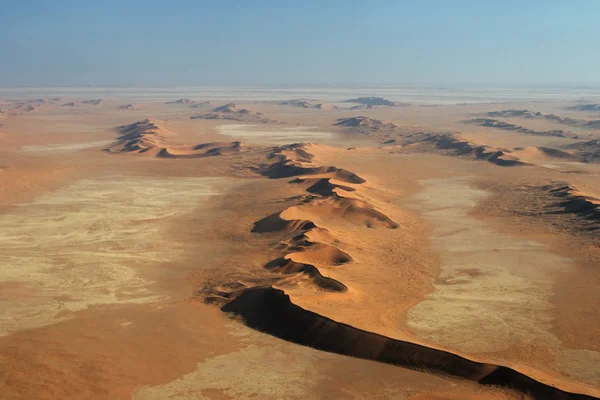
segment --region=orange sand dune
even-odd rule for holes
[[[337,292],[343,292],[347,291],[347,287],[342,283],[334,279],[322,275],[318,268],[311,264],[296,262],[290,259],[286,256],[275,259],[265,265],[266,269],[279,273],[289,275],[293,275],[277,283],[282,286],[292,283],[297,284],[298,282],[298,278],[306,277],[314,284],[322,290]]]
[[[551,400],[593,400],[592,396],[567,392],[533,379],[511,368],[485,363],[476,362],[448,352],[404,341],[394,339],[355,328],[304,309],[292,303],[289,297],[281,290],[266,287],[248,288],[238,292],[234,298],[222,307],[223,311],[240,316],[248,326],[292,342],[329,352],[354,356],[360,358],[375,360],[417,370],[458,377],[478,382],[480,384],[507,387],[538,399]]]
[[[193,146],[179,145],[172,142],[176,134],[148,119],[124,126],[118,128],[122,134],[116,141],[103,150],[112,153],[139,153],[150,154],[157,157],[166,158],[191,158],[216,156],[246,151],[248,148],[240,142],[218,142],[206,143]]]

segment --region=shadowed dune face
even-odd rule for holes
[[[537,131],[517,125],[511,124],[501,121],[489,118],[476,118],[463,121],[467,124],[474,124],[480,126],[494,128],[511,131],[518,131],[516,132],[532,135],[542,136],[565,137],[577,138],[577,135],[563,130]]]
[[[381,97],[358,97],[360,98],[355,98],[343,101],[349,103],[356,103],[364,105],[377,106],[392,106],[399,105],[399,103],[396,103]]]
[[[222,307],[223,311],[240,316],[248,326],[289,341],[329,352],[384,362],[409,368],[451,375],[475,381],[484,385],[505,386],[522,392],[536,399],[553,400],[590,400],[594,397],[566,392],[532,379],[514,370],[496,365],[475,362],[450,353],[407,342],[396,340],[361,330],[324,317],[294,305],[283,291],[272,288],[265,287],[244,290],[233,300]]]
[[[368,117],[362,116],[353,117],[338,119],[334,124],[334,126],[344,127],[351,128],[357,128],[369,130],[373,131],[382,130],[392,130],[397,127],[395,124],[386,122]]]
[[[292,281],[297,282],[300,277],[304,276],[311,280],[311,282],[323,290],[337,292],[343,292],[347,291],[347,287],[337,280],[323,276],[315,266],[310,264],[297,262],[285,257],[281,257],[271,261],[265,265],[265,269],[283,274],[290,275],[291,279],[286,279],[277,283],[280,285],[284,285]]]
[[[144,277],[143,272],[180,257],[182,249],[160,234],[160,221],[190,211],[206,198],[218,194],[212,189],[216,179],[190,178],[168,179],[114,177],[80,181],[68,187],[42,196],[32,202],[0,216],[0,239],[2,246],[0,260],[2,281],[11,283],[11,290],[3,290],[2,308],[0,312],[0,337],[16,330],[34,328],[58,322],[72,317],[75,312],[99,304],[153,303],[161,300],[163,296],[152,292],[152,281]]]
[[[535,209],[539,213],[552,215],[555,214],[561,214],[574,217],[574,221],[568,224],[569,229],[576,231],[589,233],[596,237],[600,234],[600,199],[583,194],[575,187],[564,182],[552,182],[551,184],[539,187],[529,187],[524,189],[536,197],[541,206]]]
[[[570,110],[580,111],[589,112],[595,112],[600,111],[600,104],[589,103],[587,104],[581,104],[573,106],[568,108]]]
[[[159,149],[173,134],[167,130],[159,126],[151,120],[147,119],[129,125],[118,127],[122,135],[118,137],[116,142],[107,147],[106,151],[113,153],[130,152],[135,152],[142,153],[153,150]]]
[[[501,110],[503,111],[489,112],[486,114],[491,117],[506,117],[508,118],[519,117],[527,119],[537,119],[546,120],[560,124],[589,129],[600,129],[600,120],[588,120],[563,117],[553,114],[543,114],[540,112],[534,112],[527,110]]]
[[[406,144],[414,146],[433,146],[435,149],[443,151],[450,155],[458,156],[482,161],[486,161],[502,167],[522,166],[529,165],[506,151],[476,144],[464,139],[457,134],[416,134],[407,137]]]

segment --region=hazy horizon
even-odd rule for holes
[[[432,1],[380,1],[375,4],[334,1],[323,4],[313,1],[283,5],[279,2],[264,0],[234,5],[184,1],[169,6],[156,1],[120,3],[108,0],[98,5],[69,1],[51,4],[40,1],[4,3],[3,23],[0,27],[0,50],[4,56],[0,68],[0,87],[93,86],[99,87],[248,86],[433,86],[469,85],[506,86],[600,86],[600,57],[592,51],[600,34],[600,26],[595,19],[600,13],[600,3],[592,0],[564,1],[505,1],[498,5],[464,0],[452,2]]]

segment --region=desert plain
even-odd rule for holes
[[[34,88],[0,90],[0,398],[5,399],[392,399],[437,400],[482,399],[597,399],[600,393],[600,91],[560,88],[532,90],[432,88],[261,89],[253,88]]]

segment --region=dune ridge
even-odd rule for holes
[[[242,121],[249,120],[263,123],[272,122],[278,122],[265,117],[263,113],[259,112],[255,112],[247,109],[238,107],[238,105],[234,103],[228,103],[214,108],[209,112],[191,116],[190,119],[210,119],[227,120]]]
[[[172,132],[161,126],[149,119],[146,119],[129,125],[122,126],[118,128],[121,134],[118,139],[103,150],[110,153],[142,153],[151,155],[162,158],[194,158],[216,156],[243,152],[248,150],[249,148],[239,141],[229,142],[215,142],[200,144],[193,146],[171,144],[176,135]]]
[[[392,152],[394,148],[406,150],[417,149],[481,161],[485,161],[501,167],[508,167],[533,165],[542,160],[549,160],[553,159],[579,161],[590,161],[600,157],[600,141],[594,140],[572,144],[564,147],[564,150],[540,146],[524,148],[503,149],[473,142],[466,139],[458,132],[444,132],[436,133],[417,130],[413,127],[403,128],[393,123],[362,116],[338,119],[333,125],[343,127],[347,132],[368,135],[381,140],[382,145],[388,145]],[[522,110],[505,110],[506,112],[519,114]]]
[[[357,103],[362,105],[371,106],[396,106],[405,105],[402,103],[394,102],[384,98],[380,97],[359,97],[357,98],[350,99],[343,101],[346,103]]]
[[[506,122],[490,118],[476,118],[463,121],[466,124],[472,124],[484,127],[488,127],[511,131],[515,131],[520,133],[539,136],[546,136],[572,138],[576,139],[580,137],[576,134],[562,130],[537,131],[517,125],[506,123]]]
[[[338,168],[334,166],[323,166],[313,163],[314,155],[307,152],[307,149],[311,146],[303,143],[298,143],[279,147],[268,155],[268,160],[277,160],[273,163],[264,164],[256,169],[260,174],[271,179],[287,178],[304,175],[323,175],[347,183],[360,184],[366,182],[363,178],[347,170]]]
[[[486,161],[493,164],[504,167],[525,166],[530,164],[519,160],[515,155],[512,155],[510,151],[477,144],[463,138],[458,134],[454,133],[442,134],[421,133],[408,136],[405,145],[420,145],[431,146],[435,149],[444,151],[447,155],[466,157],[478,160]]]
[[[389,122],[385,122],[381,120],[363,116],[355,116],[357,117],[342,118],[335,121],[334,126],[344,127],[351,128],[359,128],[365,131],[392,130],[398,127],[393,123]]]
[[[295,305],[282,290],[264,286],[239,290],[221,307],[222,311],[241,317],[248,326],[288,341],[324,351],[387,363],[416,370],[458,377],[486,385],[500,386],[521,392],[536,399],[545,400],[590,400],[598,398],[583,394],[571,393],[541,382],[513,369],[493,364],[476,362],[452,353],[409,342],[394,339],[356,328],[330,319]]]
[[[573,106],[567,108],[568,110],[581,111],[588,112],[590,111],[595,112],[600,111],[600,104],[586,103],[588,104],[581,104]]]
[[[550,214],[567,214],[574,215],[579,220],[579,229],[586,231],[596,231],[600,230],[600,199],[584,194],[577,188],[564,182],[555,182],[538,188],[543,192],[548,194],[553,199],[546,208],[546,212]]]
[[[595,161],[600,159],[600,139],[592,139],[594,140],[584,141],[567,145],[566,148],[570,150],[575,150],[581,158],[582,162],[588,162]]]
[[[344,283],[323,274],[320,269],[341,266],[354,260],[351,255],[337,247],[339,243],[327,229],[317,224],[317,220],[334,217],[341,218],[347,222],[362,225],[369,228],[383,227],[393,229],[397,228],[398,224],[374,207],[363,194],[360,199],[356,193],[358,188],[352,185],[362,185],[366,181],[352,172],[332,167],[322,167],[316,161],[316,156],[309,151],[313,145],[298,143],[274,148],[265,157],[273,163],[265,165],[256,172],[271,178],[273,171],[277,171],[276,176],[282,178],[297,176],[289,184],[302,185],[308,195],[292,197],[296,204],[256,221],[250,231],[255,234],[268,235],[274,239],[273,246],[284,253],[264,265],[264,269],[272,273],[284,275],[275,281],[271,275],[266,278],[270,283],[282,287],[310,282],[317,290],[342,293],[349,290]],[[231,297],[219,286],[215,289],[207,289],[208,299],[212,302],[226,302]],[[291,170],[284,166],[284,173],[281,173],[281,165],[294,166]],[[249,287],[259,286],[265,282],[258,281]],[[228,286],[240,286],[230,282]]]
[[[171,101],[168,101],[164,104],[192,104],[196,103],[192,100],[188,98],[184,98],[180,99]]]
[[[545,114],[538,112],[530,111],[526,109],[520,110],[506,110],[490,112],[486,113],[487,116],[494,117],[501,117],[508,118],[519,117],[527,119],[540,119],[547,120],[561,124],[566,125],[585,128],[586,129],[600,129],[600,120],[592,120],[576,119],[567,117],[563,117],[553,114]]]
[[[281,101],[276,104],[280,105],[289,106],[301,108],[327,110],[336,109],[337,107],[328,104],[322,103],[315,103],[310,101],[298,99],[293,99],[291,100]]]
[[[119,106],[118,109],[123,110],[136,110],[139,108],[133,104],[129,103],[131,104],[127,104]]]
[[[9,114],[13,114],[14,115],[32,112],[37,110],[37,108],[42,105],[40,104],[35,104],[23,103],[14,107],[9,110]]]

